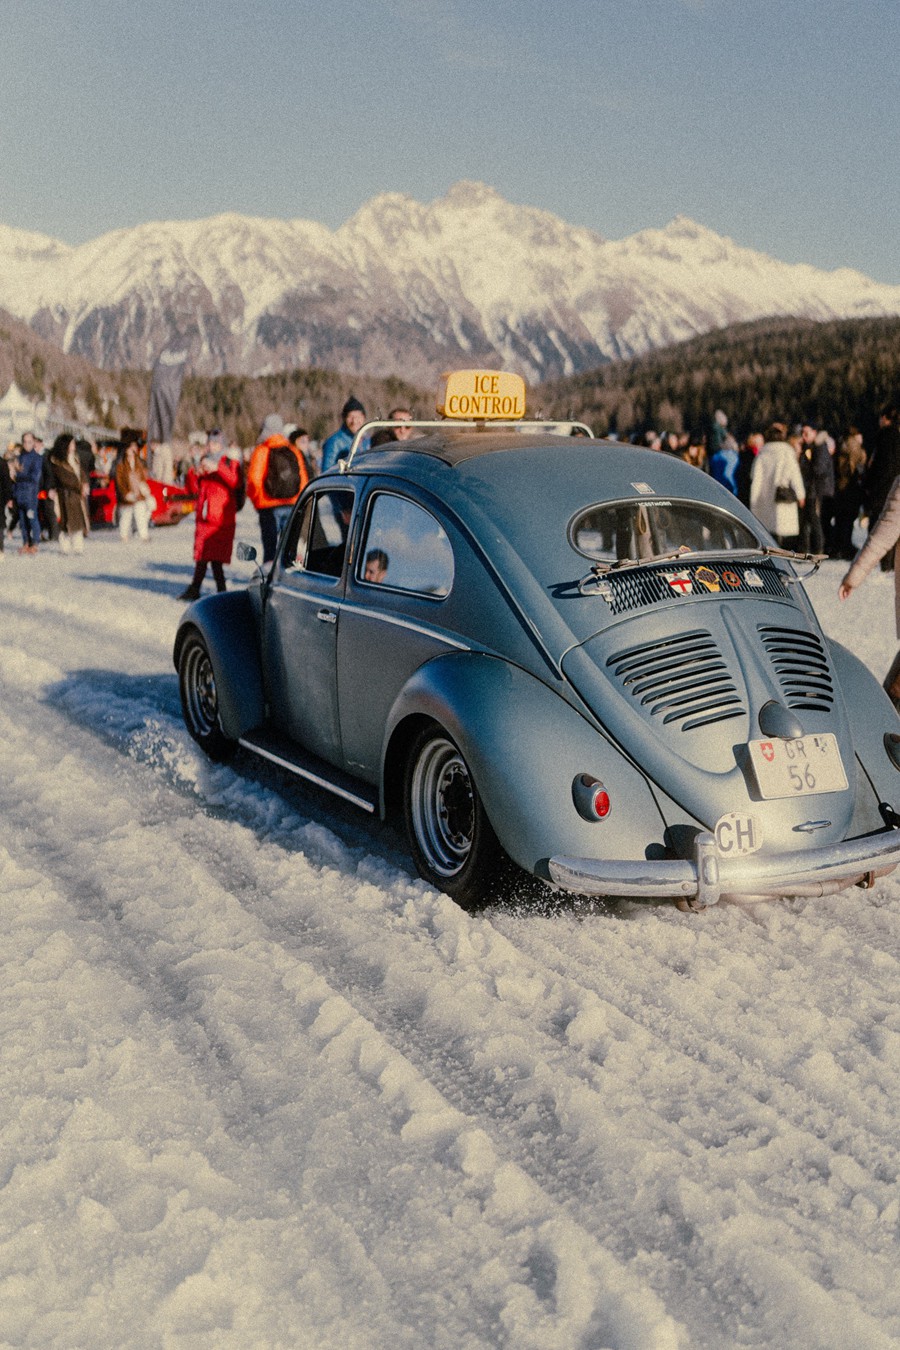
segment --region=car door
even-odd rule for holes
[[[310,491],[301,502],[288,527],[282,547],[275,564],[266,604],[265,625],[265,659],[272,728],[331,763],[341,763],[336,660],[345,561],[349,542],[355,494],[352,488],[332,486]]]
[[[399,490],[375,487],[362,510],[365,517],[361,543],[347,581],[338,640],[338,684],[340,700],[341,736],[345,768],[362,778],[377,782],[386,720],[399,691],[421,665],[443,652],[468,648],[468,644],[446,630],[446,607],[453,588],[455,568],[454,552],[448,533],[432,512]]]

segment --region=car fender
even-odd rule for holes
[[[173,654],[174,664],[178,667],[181,649],[186,638],[192,632],[198,632],[207,646],[215,675],[222,729],[226,736],[236,739],[261,723],[266,715],[257,609],[248,590],[239,590],[207,596],[191,604],[182,616],[176,636]]]
[[[856,656],[835,640],[827,639],[833,666],[840,683],[856,753],[880,800],[900,812],[900,773],[885,749],[885,735],[900,734],[900,718],[885,690],[865,664]]]
[[[406,750],[422,719],[428,718],[446,729],[466,759],[494,830],[507,853],[523,868],[547,879],[549,857],[560,854],[602,858],[645,859],[649,846],[661,846],[665,825],[646,778],[564,698],[533,675],[497,657],[472,652],[445,654],[425,663],[407,683],[394,703],[387,722],[382,760],[382,797],[385,810],[397,802]],[[573,794],[575,779],[587,773],[606,785],[613,805],[607,819],[588,822],[577,812]]]

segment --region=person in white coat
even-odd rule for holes
[[[750,495],[750,508],[760,522],[776,539],[781,547],[796,547],[800,530],[800,511],[805,503],[805,487],[796,452],[787,439],[787,430],[783,424],[775,423],[768,430],[766,441],[753,462]]]

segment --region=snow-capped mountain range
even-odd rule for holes
[[[780,314],[820,319],[900,314],[900,286],[880,285],[856,271],[786,264],[739,245],[680,215],[667,225],[612,242],[539,209],[510,204],[486,185],[463,181],[429,206],[394,192],[373,198],[335,232],[316,222],[250,218],[232,213],[198,221],[152,223],[108,233],[77,248],[38,234],[0,226],[0,304],[42,335],[106,368],[148,368],[165,346],[189,341],[196,373],[261,373],[299,366],[317,366],[428,383],[448,367],[485,364],[518,370],[533,382],[584,370],[611,358],[630,356],[739,321]]]

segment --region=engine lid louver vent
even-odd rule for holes
[[[707,630],[694,630],[674,637],[625,649],[609,657],[606,664],[625,692],[635,699],[644,711],[664,724],[673,724],[684,731],[745,715],[744,705],[715,641]]]
[[[798,631],[771,625],[759,625],[758,630],[779,681],[787,706],[793,709],[829,711],[834,705],[834,686],[825,649],[818,636],[808,631]]]

